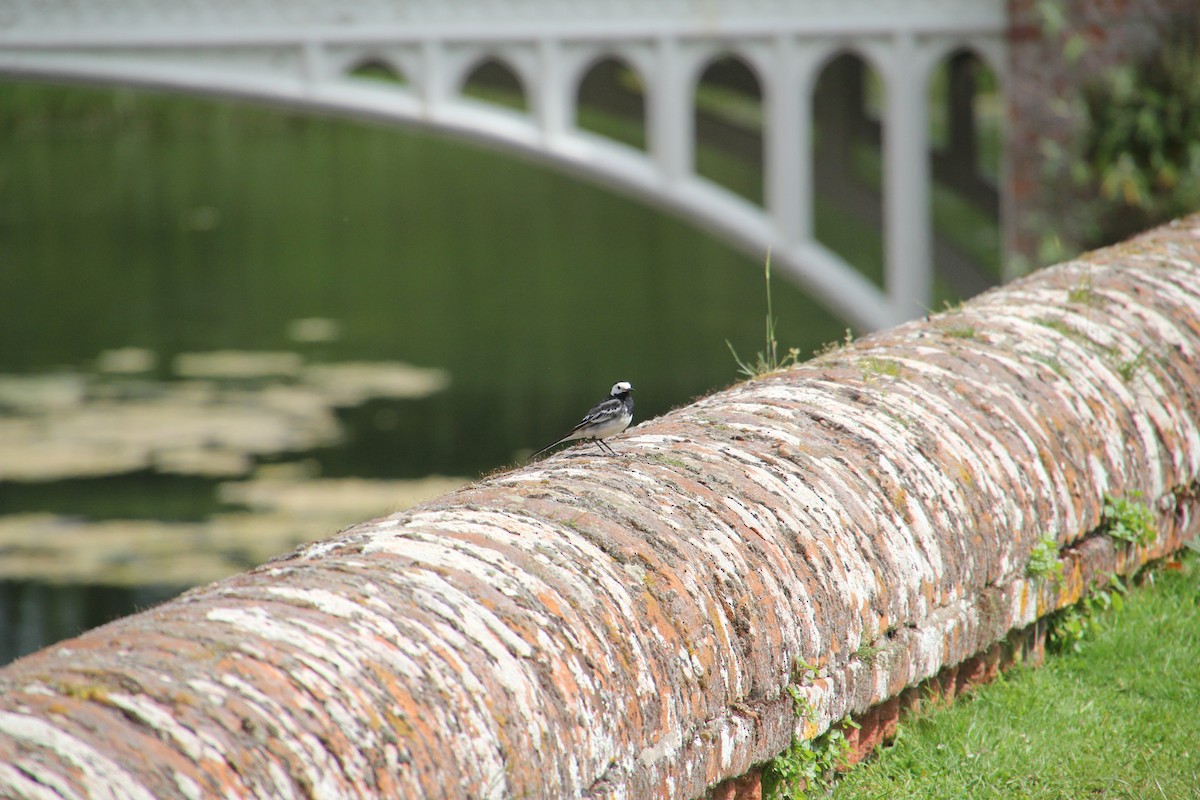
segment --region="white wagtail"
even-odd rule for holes
[[[632,397],[633,387],[626,380],[613,384],[608,398],[593,407],[575,427],[565,437],[531,455],[531,459],[565,442],[582,439],[592,440],[603,449],[615,455],[611,447],[604,443],[604,439],[625,430],[632,421],[634,402]]]

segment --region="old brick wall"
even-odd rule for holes
[[[754,796],[755,779],[733,780],[785,749],[794,734],[813,737],[850,712],[882,732],[918,684],[937,677],[946,692],[998,665],[1021,631],[1077,595],[1093,577],[1170,553],[1200,528],[1200,215],[992,291],[954,310],[865,338],[798,367],[741,383],[641,425],[614,441],[615,458],[583,446],[488,478],[407,512],[363,523],[255,569],[31,655],[0,670],[0,797],[243,798],[695,798],[720,785],[721,796]],[[1134,548],[1098,534],[1105,495],[1145,498],[1158,525],[1155,541]],[[1060,544],[1067,566],[1062,583],[1026,575],[1031,549],[1047,535]]]

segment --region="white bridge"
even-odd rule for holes
[[[770,250],[773,263],[843,318],[865,329],[885,326],[921,314],[929,305],[932,280],[931,185],[928,86],[933,69],[956,52],[968,51],[1004,80],[1005,0],[357,0],[351,3],[304,0],[0,0],[0,75],[143,86],[247,98],[421,125],[518,151],[662,207],[760,257]],[[882,77],[882,213],[885,271],[882,289],[814,237],[813,93],[822,70],[841,53],[853,53]],[[696,168],[696,86],[708,65],[732,56],[755,76],[761,101],[762,203],[756,203],[700,175]],[[580,86],[598,63],[614,60],[636,73],[644,96],[645,149],[614,141],[577,125]],[[473,70],[484,62],[504,65],[521,85],[527,111],[518,111],[464,95],[461,89]],[[354,73],[365,64],[386,67],[403,79],[395,84],[367,80]]]

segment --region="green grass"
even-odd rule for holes
[[[876,758],[848,773],[832,794],[835,800],[874,798],[1047,798],[1200,798],[1200,604],[1200,560],[1191,555],[1178,570],[1159,570],[1148,575],[1144,586],[1131,592],[1120,608],[1099,614],[1091,636],[1079,650],[1050,657],[1041,669],[1016,668],[956,704],[902,724],[899,737]]]

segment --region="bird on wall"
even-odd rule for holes
[[[579,440],[592,440],[603,450],[615,455],[615,451],[602,440],[625,430],[632,421],[634,402],[632,396],[634,389],[628,381],[619,381],[612,386],[608,397],[591,409],[575,427],[563,438],[534,453],[530,458],[532,459],[553,448],[568,441]]]

